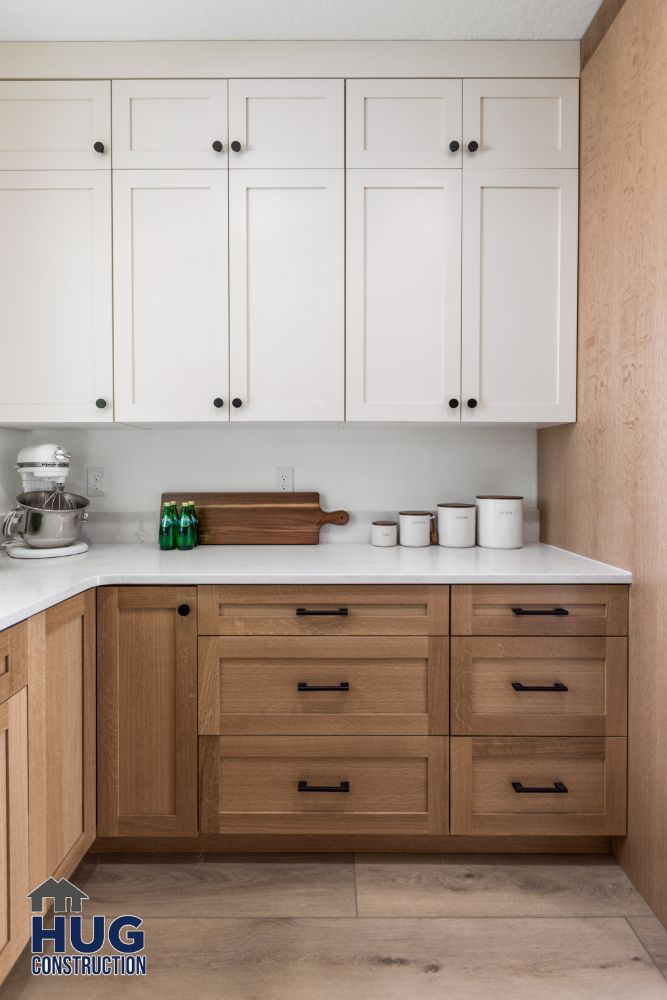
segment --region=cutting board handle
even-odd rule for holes
[[[322,512],[321,524],[336,524],[341,525],[349,523],[349,512],[342,510],[336,510],[338,511],[326,512]]]

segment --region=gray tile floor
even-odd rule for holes
[[[547,856],[223,856],[145,856],[88,857],[71,879],[89,894],[87,914],[134,912],[145,918],[148,976],[144,979],[32,978],[26,954],[1,991],[2,1000],[60,1000],[65,997],[182,1000],[440,1000],[667,1000],[667,933],[615,862],[605,857]]]

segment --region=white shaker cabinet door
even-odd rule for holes
[[[347,80],[346,85],[346,121],[347,125],[346,158],[347,166],[354,168],[461,168],[462,81],[455,79],[430,80],[426,79]]]
[[[120,80],[113,82],[113,128],[114,138],[113,167],[120,168],[226,168],[228,155],[227,132],[227,80]]]
[[[225,421],[229,420],[228,375],[227,173],[216,171],[118,171],[114,177],[114,293],[116,420],[153,422]]]
[[[111,113],[109,81],[14,81],[0,82],[0,170],[110,169]]]
[[[576,170],[512,170],[464,171],[463,194],[462,419],[467,422],[510,422],[551,423],[575,421],[576,409],[577,253],[578,176]]]
[[[347,174],[347,376],[346,415],[348,420],[450,422],[460,421],[461,171],[436,170],[374,170],[350,170]]]
[[[262,168],[342,168],[344,164],[344,81],[335,79],[246,79],[229,81],[229,132],[230,148],[229,165],[231,169]]]
[[[230,388],[232,421],[338,421],[344,418],[344,179],[342,170],[252,170],[230,172]]]
[[[111,265],[111,171],[43,171],[0,171],[0,337],[3,345],[0,366],[0,422],[15,423],[112,422],[113,416]]]
[[[463,83],[463,168],[576,168],[578,164],[578,123],[579,81],[575,79],[465,79]],[[477,144],[478,149],[470,150],[469,143]]]

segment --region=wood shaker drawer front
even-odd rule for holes
[[[494,637],[456,637],[451,640],[451,676],[452,732],[458,735],[573,736],[625,736],[627,731],[627,640],[622,637],[534,637],[516,638]]]
[[[204,737],[200,737],[200,820],[202,833],[442,833],[447,831],[448,802],[447,789],[447,740],[442,737],[295,737]]]
[[[0,632],[0,704],[28,683],[28,664],[30,633],[36,631],[36,623],[34,618]]]
[[[275,585],[263,586],[199,586],[199,632],[204,635],[299,635],[303,636],[406,635],[449,635],[449,586],[392,585],[310,586]]]
[[[448,732],[448,642],[446,637],[349,638],[343,637],[207,637],[199,639],[199,733],[211,735],[309,735],[404,735]]]
[[[624,585],[458,585],[452,587],[452,635],[521,636],[541,635],[566,636],[627,635],[628,617],[628,587]]]
[[[626,828],[626,740],[622,738],[555,738],[455,737],[450,740],[451,762],[451,834],[492,835],[623,835]]]

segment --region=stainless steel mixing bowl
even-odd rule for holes
[[[17,508],[8,514],[3,525],[3,532],[6,537],[15,539],[20,538],[29,546],[35,548],[51,548],[64,547],[72,544],[78,540],[82,522],[86,520],[88,515],[85,509],[90,502],[87,498],[71,493],[64,494],[67,500],[67,509],[49,509],[45,506],[53,494],[52,490],[28,492],[17,496]]]

